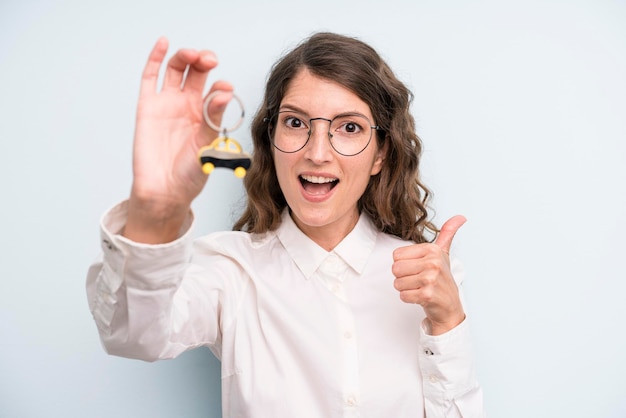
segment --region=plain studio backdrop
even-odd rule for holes
[[[413,110],[424,145],[423,172],[425,181],[433,190],[437,224],[460,212],[470,220],[457,235],[453,250],[464,262],[469,275],[465,286],[479,376],[490,417],[591,417],[622,418],[626,416],[626,275],[623,268],[626,225],[626,5],[620,1],[314,1],[165,1],[1,0],[0,9],[0,178],[2,183],[0,289],[0,417],[221,417],[219,363],[207,349],[197,349],[171,361],[148,363],[105,355],[86,303],[84,284],[87,268],[99,252],[98,221],[104,210],[128,196],[131,180],[131,150],[140,76],[152,44],[162,35],[171,39],[170,52],[182,47],[214,49],[221,63],[209,80],[230,79],[246,106],[246,123],[232,135],[250,150],[249,126],[272,62],[314,31],[328,30],[359,37],[374,46],[415,94]],[[242,203],[242,184],[229,170],[217,170],[196,202],[197,235],[229,228]]]

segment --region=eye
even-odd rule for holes
[[[355,123],[353,122],[349,122],[344,125],[344,127],[345,131],[349,133],[356,133],[360,131],[361,129],[362,128]]]
[[[358,116],[351,116],[347,117],[341,117],[336,119],[333,123],[334,127],[333,132],[344,135],[349,135],[360,134],[364,132],[364,127],[367,123],[365,119],[361,120],[362,118]]]
[[[295,129],[305,128],[306,127],[304,121],[298,117],[293,115],[286,115],[282,117],[282,122],[285,127]]]

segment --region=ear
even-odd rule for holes
[[[375,157],[370,174],[373,176],[379,174],[382,169],[384,161],[386,157],[389,144],[385,139],[383,146],[378,149]]]

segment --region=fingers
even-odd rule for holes
[[[448,256],[452,242],[458,229],[466,222],[466,218],[460,215],[451,218],[444,223],[438,236],[434,243],[426,243],[418,244],[397,248],[393,253],[394,262],[392,266],[392,273],[396,277],[395,284],[397,290],[403,291],[413,289],[418,289],[426,286],[431,278],[439,276],[443,272],[449,270],[449,260]],[[442,252],[447,255],[443,256]]]
[[[409,303],[418,303],[424,307],[437,302],[438,295],[441,296],[442,288],[440,275],[443,273],[438,270],[429,271],[425,269],[417,274],[404,276],[397,276],[393,283],[394,288],[399,292],[400,299],[404,302]]]
[[[220,80],[213,83],[209,91],[208,95],[218,91],[223,92],[223,94],[219,94],[212,98],[211,102],[209,106],[209,113],[214,112],[223,111],[232,98],[232,93],[234,89],[231,83],[226,81]]]
[[[397,279],[398,290],[420,287],[424,284],[419,281],[423,273],[429,271],[443,271],[445,266],[449,266],[449,261],[448,257],[442,257],[442,253],[449,254],[451,244],[458,229],[466,222],[466,218],[460,215],[456,215],[445,222],[441,229],[440,233],[435,242],[431,244],[427,243],[418,244],[397,248],[393,253],[393,258],[392,273]]]
[[[407,259],[395,261],[392,266],[392,273],[396,279],[394,281],[394,286],[400,291],[411,289],[418,289],[430,285],[439,277],[446,274],[449,269],[446,260],[432,252],[432,256],[426,256],[421,258]]]
[[[461,215],[456,215],[444,223],[439,234],[433,244],[416,244],[398,248],[393,253],[394,261],[409,259],[423,258],[433,250],[432,245],[449,255],[451,245],[457,231],[466,221],[465,217]]]
[[[199,51],[192,49],[180,49],[169,59],[164,76],[163,89],[181,89],[202,95],[209,72],[216,67],[218,63],[217,58],[213,52],[206,50]],[[141,94],[148,94],[156,92],[158,87],[157,85],[159,74],[163,61],[168,49],[168,41],[164,36],[157,41],[150,54],[142,76]]]
[[[426,274],[415,274],[417,275],[403,276],[397,276],[393,284],[396,290],[401,291],[417,291],[423,288],[425,288],[432,284],[432,277]]]
[[[233,97],[233,87],[229,82],[223,81],[216,81],[212,86],[207,96],[219,91],[211,100],[208,106],[207,112],[208,116],[215,126],[222,126],[222,118],[227,107]],[[212,130],[207,123],[206,125],[207,128]]]
[[[203,51],[199,52],[192,49],[180,49],[175,55],[170,58],[165,74],[163,86],[164,89],[183,89],[201,94],[209,71],[217,66],[217,58],[211,51]]]
[[[165,37],[161,37],[156,43],[151,52],[143,72],[142,77],[140,92],[143,95],[156,92],[158,79],[160,68],[168,48],[168,41]]]
[[[439,256],[410,260],[402,260],[394,262],[392,269],[395,279],[393,283],[394,287],[399,293],[400,298],[404,303],[420,304],[428,317],[434,323],[444,324],[444,329],[448,330],[460,323],[464,315],[456,283],[449,268],[447,257],[443,257],[442,249],[438,249],[434,254]],[[434,244],[428,244],[431,248],[438,247]]]
[[[183,80],[185,76],[185,73],[190,62],[197,60],[197,52],[190,49],[180,49],[169,59],[164,77],[163,89],[171,88],[174,89],[181,89]]]
[[[204,50],[198,53],[198,58],[194,63],[190,63],[184,84],[184,89],[197,92],[198,94],[202,94],[209,72],[216,67],[218,63],[217,58],[213,52]]]
[[[403,302],[420,304],[423,308],[430,325],[432,335],[438,335],[455,327],[464,319],[465,315],[460,300],[458,289],[450,268],[450,260],[448,256],[452,242],[457,231],[467,221],[463,216],[457,215],[445,222],[436,240],[432,243],[426,243],[416,244],[396,249],[393,254],[394,260],[392,267],[392,272],[395,277],[394,284],[395,289],[399,291],[400,298]]]
[[[403,302],[407,303],[424,305],[430,303],[433,298],[433,289],[430,287],[424,287],[422,288],[396,289],[399,291],[400,298]]]
[[[440,232],[435,241],[435,244],[439,246],[446,254],[449,254],[451,245],[454,237],[459,228],[466,222],[466,218],[461,215],[456,215],[445,222],[441,228]]]

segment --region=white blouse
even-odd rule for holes
[[[191,215],[177,241],[158,245],[137,244],[117,234],[126,220],[126,201],[110,210],[102,219],[102,259],[90,267],[87,282],[89,304],[106,351],[111,354],[150,361],[175,357],[186,350],[207,345],[221,361],[223,417],[324,417],[398,418],[407,417],[484,417],[482,392],[474,376],[467,320],[444,335],[428,336],[420,326],[425,316],[420,305],[403,303],[393,285],[392,250],[412,243],[378,231],[364,214],[352,232],[331,252],[325,251],[301,232],[285,210],[280,228],[269,233],[218,232],[194,241],[190,237]],[[453,273],[459,285],[463,277],[459,263],[453,262]]]

